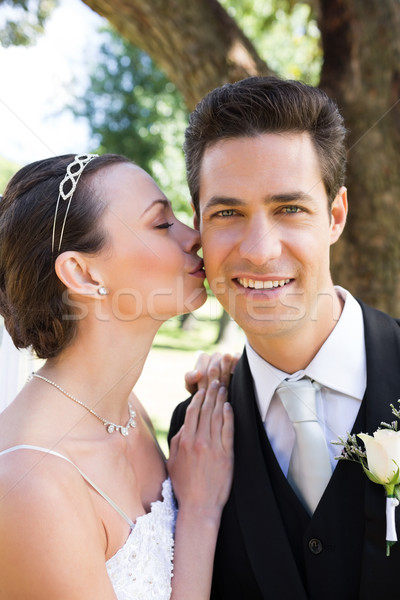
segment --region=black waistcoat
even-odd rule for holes
[[[310,517],[287,481],[279,465],[266,435],[263,424],[256,414],[257,426],[261,449],[281,519],[287,536],[294,561],[306,595],[309,600],[315,600],[342,597],[344,588],[346,598],[357,597],[361,566],[363,527],[364,486],[362,470],[359,465],[348,465],[338,464],[332,476],[332,483],[328,486],[314,515]],[[359,512],[355,513],[347,530],[348,546],[352,554],[352,563],[351,576],[346,570],[335,568],[336,558],[332,561],[332,556],[338,546],[337,531],[328,525],[329,521],[326,510],[332,503],[337,504],[336,511],[346,511],[349,502],[360,507]],[[364,431],[364,410],[362,406],[355,423],[353,431]],[[348,495],[345,491],[342,499],[333,496],[336,485],[345,490],[354,490]],[[343,534],[341,530],[339,544],[343,548]],[[361,485],[355,485],[354,477],[360,481]]]

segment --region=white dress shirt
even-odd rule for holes
[[[366,389],[366,358],[364,336],[364,327],[361,307],[351,294],[342,288],[335,286],[335,290],[345,302],[341,315],[335,327],[314,358],[306,368],[293,374],[288,374],[272,366],[258,355],[247,341],[246,348],[250,369],[254,381],[256,399],[267,435],[282,471],[287,476],[288,469],[295,438],[293,426],[281,402],[275,393],[277,386],[285,379],[296,380],[306,376],[318,382],[322,387],[317,393],[317,415],[326,437],[333,470],[338,462],[335,458],[341,451],[340,447],[330,444],[340,435],[344,435],[352,429]]]

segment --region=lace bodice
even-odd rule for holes
[[[138,518],[124,546],[110,559],[106,563],[108,573],[118,600],[169,600],[171,593],[171,586],[173,551],[173,537],[176,514],[176,509],[170,480],[168,479],[163,483],[162,492],[163,500],[152,503],[150,512]]]

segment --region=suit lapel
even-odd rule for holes
[[[393,420],[390,404],[396,405],[397,400],[400,396],[400,328],[395,320],[360,303],[363,311],[365,332],[365,337],[367,364],[367,386],[364,400],[366,404],[366,422],[367,430],[371,435],[383,421],[389,422]]]
[[[390,404],[397,405],[397,401],[400,396],[400,328],[395,320],[380,312],[367,307],[360,302],[363,311],[367,362],[367,386],[364,398],[366,422],[366,432],[372,435],[382,422],[391,422],[394,418],[391,412]],[[361,588],[365,598],[373,597],[373,591],[377,586],[377,578],[380,582],[381,592],[385,581],[389,581],[393,575],[393,568],[399,564],[400,552],[400,541],[392,548],[390,558],[385,557],[385,496],[383,487],[371,482],[366,478],[365,487],[365,534]],[[400,536],[400,512],[398,508],[396,513],[397,531]]]
[[[248,555],[261,591],[267,591],[273,597],[289,598],[294,596],[298,600],[306,600],[303,584],[300,578],[285,531],[262,454],[257,426],[257,415],[253,384],[245,352],[235,371],[231,392],[231,400],[235,415],[235,472],[233,488],[233,495]],[[282,577],[282,565],[286,567]]]

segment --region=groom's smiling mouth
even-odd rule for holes
[[[265,280],[260,280],[248,278],[235,278],[234,281],[238,283],[241,287],[259,290],[266,289],[271,290],[269,289],[281,288],[290,283],[292,279],[285,278],[287,279]]]

